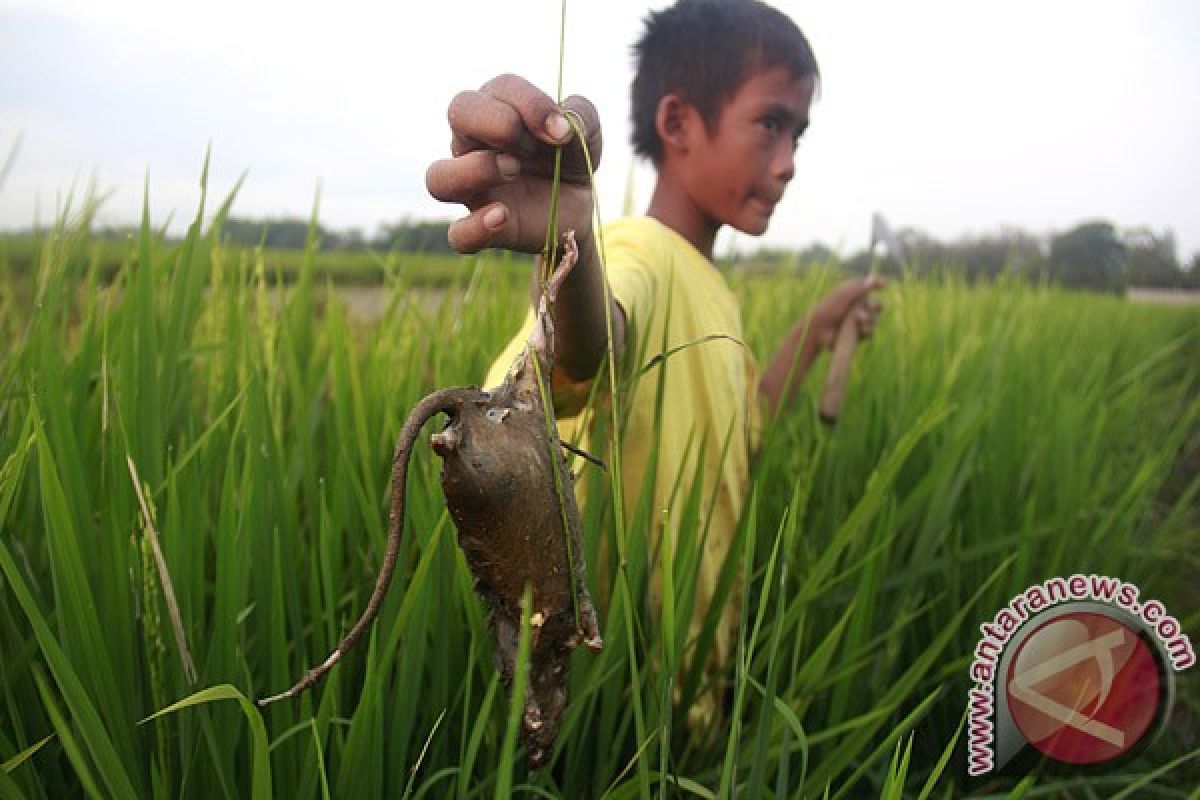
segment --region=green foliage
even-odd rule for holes
[[[892,259],[881,259],[876,265],[884,274],[964,278],[970,282],[1019,277],[1035,284],[1046,283],[1072,288],[1118,293],[1126,287],[1178,289],[1200,289],[1200,271],[1195,266],[1199,253],[1190,266],[1179,261],[1174,237],[1169,230],[1160,234],[1140,226],[1119,233],[1109,221],[1090,221],[1043,238],[1014,227],[978,236],[965,236],[952,241],[943,241],[912,227],[896,233],[910,263],[903,265]],[[752,263],[797,264],[826,264],[830,259],[817,244],[789,259],[786,253],[759,252],[751,259]],[[870,253],[863,251],[845,258],[843,267],[862,275],[873,265]]]
[[[372,242],[372,246],[379,250],[424,253],[452,253],[448,240],[449,221],[415,221],[405,220],[395,223],[382,225]]]
[[[377,252],[430,253],[449,254],[453,252],[449,246],[447,235],[450,223],[446,221],[402,221],[381,225],[376,233],[368,238],[360,229],[334,230],[318,225],[314,228],[319,248],[325,250],[364,251],[369,249]],[[229,243],[247,247],[262,246],[269,249],[301,250],[305,248],[310,229],[310,222],[306,219],[291,217],[272,219],[259,219],[232,217],[224,222],[223,233]]]
[[[309,221],[302,218],[254,219],[231,217],[223,222],[222,229],[223,235],[228,242],[246,247],[262,246],[271,249],[279,249],[304,250],[310,231]],[[330,232],[318,224],[313,230],[319,247],[326,248],[330,242]],[[338,236],[337,240],[345,240],[352,245],[356,242],[361,243],[361,233]],[[346,249],[363,249],[352,246]]]
[[[46,232],[22,274],[0,249],[0,528],[0,794],[17,797],[276,797],[499,796],[507,791],[544,796],[958,796],[966,671],[980,623],[1023,587],[1056,574],[1095,570],[1138,582],[1195,630],[1198,478],[1178,467],[1200,447],[1200,314],[1194,309],[1145,307],[1004,281],[983,288],[955,279],[894,284],[874,342],[861,348],[839,427],[821,428],[812,399],[823,375],[811,375],[801,408],[771,427],[753,477],[752,501],[726,566],[726,587],[742,584],[740,648],[715,682],[731,705],[720,725],[689,727],[686,706],[715,688],[694,664],[721,610],[714,608],[698,641],[686,636],[700,542],[685,534],[672,557],[644,538],[653,511],[631,498],[626,514],[615,514],[606,474],[582,465],[592,500],[584,510],[588,565],[604,628],[605,650],[573,657],[570,704],[551,767],[529,775],[510,734],[513,709],[496,678],[484,614],[443,506],[434,455],[419,447],[410,472],[405,547],[392,589],[369,639],[302,700],[260,712],[245,700],[285,686],[333,647],[367,601],[383,549],[392,441],[411,406],[431,389],[477,382],[525,311],[528,271],[495,258],[447,260],[447,291],[435,307],[412,300],[403,260],[375,267],[390,301],[382,320],[368,328],[352,322],[336,297],[317,309],[322,257],[310,235],[281,309],[269,304],[270,256],[227,246],[219,235],[225,211],[204,231],[202,210],[183,242],[168,243],[146,222],[123,250],[109,290],[82,221]],[[1172,729],[1140,760],[1093,779],[1030,777],[1029,796],[1172,792],[1198,783],[1185,725]],[[761,356],[838,276],[819,269],[796,276],[737,277],[749,343]],[[191,681],[169,620],[168,584],[199,676]],[[660,563],[669,597],[661,614],[648,606],[650,571]],[[145,555],[147,518],[159,534],[169,585]],[[1195,684],[1182,685],[1181,717],[1196,713]],[[702,501],[697,492],[678,512],[695,521]],[[146,488],[142,512],[128,461]]]
[[[1127,266],[1126,277],[1129,286],[1177,289],[1200,289],[1200,271],[1196,271],[1195,266],[1189,271],[1185,271],[1179,263],[1175,238],[1169,231],[1159,234],[1147,228],[1137,228],[1126,232],[1124,239]]]
[[[1083,223],[1068,231],[1054,236],[1050,243],[1050,274],[1056,281],[1069,288],[1088,288],[1120,292],[1124,287],[1125,248],[1112,224],[1104,221]]]

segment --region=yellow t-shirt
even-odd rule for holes
[[[763,414],[758,395],[758,365],[743,341],[741,318],[736,299],[720,272],[681,235],[651,217],[629,217],[612,222],[603,229],[606,272],[611,291],[626,317],[626,350],[621,372],[628,376],[653,363],[621,398],[625,420],[621,451],[624,495],[628,509],[639,499],[648,469],[655,468],[653,530],[645,533],[650,548],[656,547],[666,529],[674,552],[675,532],[702,453],[703,461],[699,532],[709,525],[704,553],[700,561],[690,635],[697,636],[714,590],[747,494],[750,454],[755,450]],[[577,403],[562,400],[562,392],[556,392],[560,437],[588,450],[592,411],[571,416]],[[497,386],[527,340],[534,319],[531,311],[521,329],[491,367],[484,386]],[[721,619],[710,666],[726,664],[736,626],[736,603],[728,603]],[[664,385],[657,465],[651,465],[659,381]],[[652,576],[652,602],[659,602],[659,574]],[[599,390],[608,387],[607,372],[601,371]],[[569,387],[578,393],[590,388],[585,384]]]

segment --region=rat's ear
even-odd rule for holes
[[[690,130],[694,123],[693,119],[696,115],[696,109],[675,93],[666,93],[660,99],[656,110],[655,121],[656,131],[663,146],[664,155],[672,150],[680,154],[686,154],[689,148]]]

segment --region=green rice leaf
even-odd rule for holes
[[[253,757],[251,772],[251,796],[257,800],[265,800],[272,797],[272,778],[268,754],[269,750],[265,726],[258,708],[235,687],[224,684],[203,689],[160,710],[142,720],[141,724],[190,708],[214,702],[230,700],[237,701],[250,727]]]
[[[35,754],[41,747],[54,738],[53,734],[47,736],[16,754],[1,764],[0,765],[0,771],[7,773],[12,772]]]

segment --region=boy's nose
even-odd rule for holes
[[[782,142],[775,154],[771,166],[772,176],[782,183],[786,184],[794,177],[795,169],[795,145],[790,141]]]

